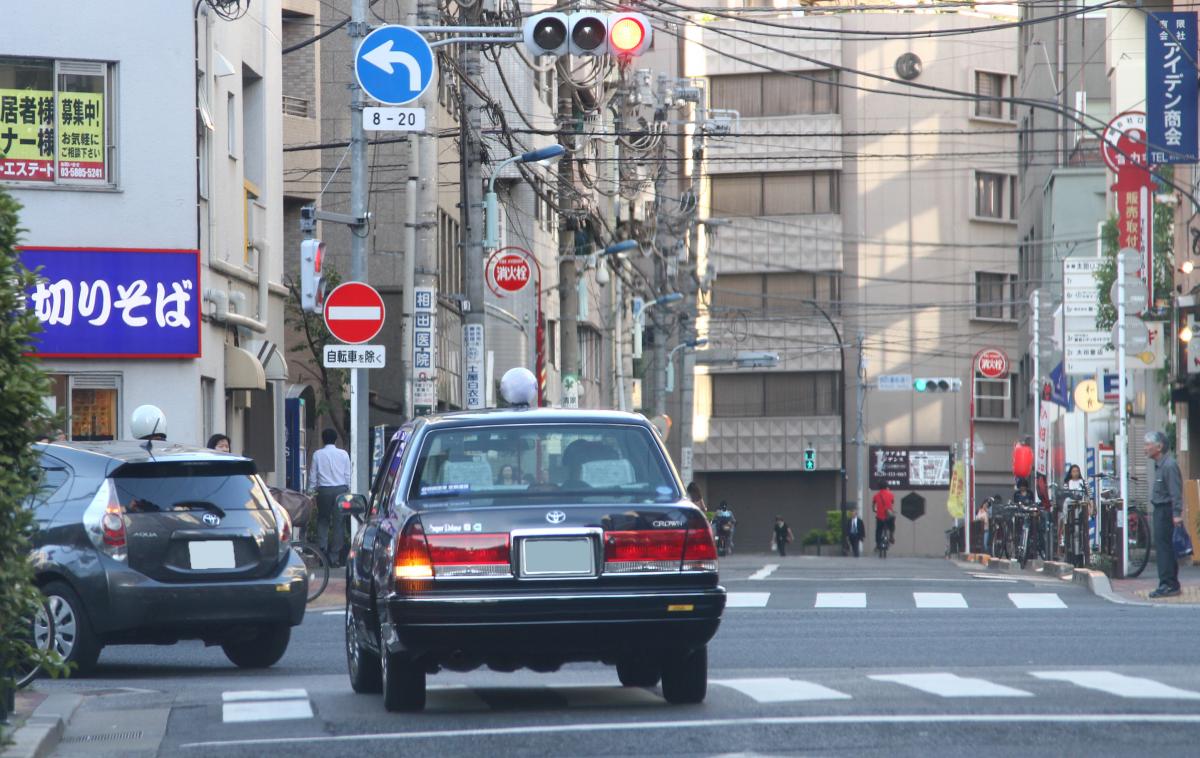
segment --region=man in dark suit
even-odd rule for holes
[[[862,544],[865,538],[865,525],[862,519],[857,515],[857,509],[852,507],[848,511],[848,518],[846,528],[846,535],[850,544],[855,557],[860,557]]]

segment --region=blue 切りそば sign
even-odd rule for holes
[[[1197,12],[1146,13],[1146,103],[1147,159],[1150,164],[1197,163],[1199,151],[1197,107],[1198,87],[1196,67],[1197,59]]]
[[[37,315],[44,331],[37,336],[33,353],[44,358],[195,358],[201,355],[200,330],[201,326],[199,252],[192,250],[23,247],[18,250],[25,266],[39,275],[37,284],[26,291],[26,306]]]

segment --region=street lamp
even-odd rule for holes
[[[684,296],[680,293],[671,293],[661,296],[650,302],[645,304],[635,312],[634,347],[633,359],[641,359],[643,352],[643,332],[646,314],[651,308],[680,301]]]
[[[843,380],[839,389],[839,414],[841,422],[840,449],[841,502],[840,506],[842,531],[845,535],[847,512],[847,498],[846,435],[845,385]],[[826,310],[819,305],[815,300],[807,299],[803,301],[818,311],[828,324],[833,332],[838,344],[841,363],[841,369],[840,374],[844,377],[844,369],[846,364],[845,347],[839,329]],[[842,544],[844,555],[847,551],[847,546],[843,535]]]
[[[676,353],[680,350],[686,348],[690,349],[706,345],[708,341],[706,337],[686,341],[673,348],[669,353],[666,368],[666,383],[665,390],[668,394],[674,391],[674,380],[675,374],[673,361]]]
[[[565,148],[560,143],[551,145],[508,158],[498,164],[489,178],[488,189],[484,199],[485,213],[485,237],[483,244],[485,251],[494,250],[498,244],[498,199],[494,189],[494,183],[496,178],[506,166],[512,163],[532,163],[557,158],[564,154]]]

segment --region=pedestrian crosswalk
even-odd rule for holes
[[[1009,670],[984,675],[937,671],[880,674],[819,672],[811,678],[782,676],[725,678],[713,676],[709,681],[708,702],[735,706],[738,701],[769,705],[834,703],[842,701],[898,703],[927,696],[940,700],[1064,698],[1063,686],[1086,691],[1094,697],[1118,702],[1126,700],[1200,701],[1200,692],[1149,678],[1105,670]],[[431,680],[427,686],[427,709],[436,712],[466,712],[553,708],[596,708],[662,706],[661,688],[622,687],[606,675],[588,683],[557,684],[522,684],[482,686]],[[222,694],[222,722],[231,723],[313,719],[316,713],[306,689],[227,691]],[[331,690],[322,696],[338,695]]]
[[[962,592],[925,592],[897,593],[880,591],[876,592],[820,592],[803,596],[812,598],[810,602],[803,598],[798,606],[794,597],[785,601],[772,603],[773,599],[783,596],[769,592],[727,592],[727,609],[780,607],[810,607],[818,609],[860,609],[875,608],[898,609],[905,608],[930,609],[967,609],[973,607],[1006,607],[1027,610],[1048,610],[1069,608],[1067,604],[1057,592],[1011,592],[1000,595],[992,593],[979,596],[971,603]]]
[[[296,689],[228,691],[222,693],[222,721],[226,723],[240,723],[264,721],[306,719],[314,716],[307,690],[296,687]]]

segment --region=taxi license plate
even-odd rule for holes
[[[521,544],[521,576],[543,576],[556,575],[589,576],[595,574],[593,541],[587,537],[556,537],[552,538],[525,538]]]
[[[231,569],[236,568],[234,545],[233,541],[223,540],[209,540],[207,541],[193,541],[188,543],[190,562],[192,570],[217,569]]]

